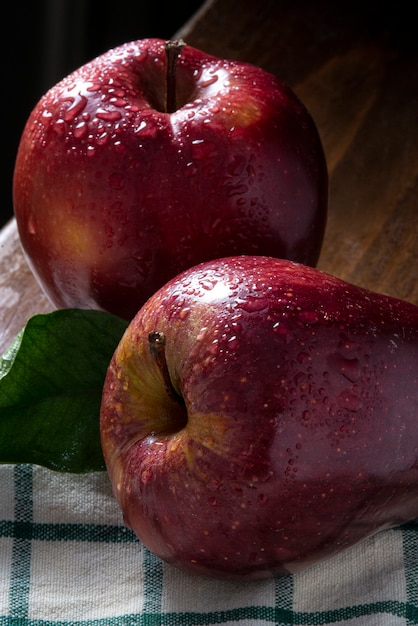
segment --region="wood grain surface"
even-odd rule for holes
[[[414,18],[403,5],[384,9],[381,2],[345,3],[264,0],[260,2],[241,0],[208,0],[197,13],[176,35],[184,38],[187,43],[218,56],[245,60],[273,72],[290,85],[307,106],[317,124],[324,146],[330,174],[329,218],[319,268],[356,284],[418,304],[418,48],[413,30]],[[0,233],[0,352],[6,347],[32,314],[51,310],[51,306],[34,280],[21,251],[15,223],[13,219]]]

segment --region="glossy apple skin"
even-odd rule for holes
[[[368,291],[303,265],[273,258],[242,256],[207,262],[183,273],[154,294],[132,320],[113,357],[106,377],[101,412],[101,438],[108,472],[126,523],[157,556],[181,569],[213,577],[254,580],[292,572],[338,552],[380,530],[418,517],[418,306]],[[148,335],[155,330],[166,334],[166,360],[172,384],[184,400],[184,406],[167,396],[159,370],[149,348]]]
[[[235,254],[258,254],[278,256],[315,266],[320,253],[327,215],[328,183],[326,163],[317,129],[307,110],[291,90],[271,74],[258,67],[231,60],[221,60],[186,45],[181,52],[177,65],[178,109],[172,113],[163,112],[166,77],[164,40],[149,39],[122,45],[88,63],[49,90],[36,105],[25,126],[17,154],[13,184],[14,209],[22,245],[29,265],[51,301],[58,307],[102,308],[130,320],[149,296],[174,275],[202,261]]]

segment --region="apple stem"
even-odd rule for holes
[[[169,40],[165,42],[165,50],[167,63],[166,68],[166,113],[173,113],[177,108],[177,104],[176,71],[178,58],[182,48],[187,44],[181,39],[176,40]]]
[[[151,354],[159,369],[161,374],[166,392],[169,397],[176,402],[184,406],[183,398],[177,392],[172,383],[167,364],[165,350],[166,340],[165,333],[158,331],[154,331],[148,334],[149,345]]]

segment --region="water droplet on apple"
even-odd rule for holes
[[[137,105],[131,104],[126,104],[125,108],[126,110],[131,112],[132,113],[136,113],[139,111],[139,107]]]
[[[118,97],[113,97],[111,98],[110,99],[110,103],[118,107],[125,107],[127,103],[126,100],[123,99]]]
[[[58,136],[62,137],[65,135],[66,131],[65,124],[64,120],[61,118],[56,120],[53,127],[55,132]]]
[[[238,338],[234,335],[228,339],[227,344],[228,348],[232,350],[236,350],[238,347],[239,343]]]
[[[242,174],[247,164],[247,158],[241,155],[235,155],[232,160],[227,166],[227,172],[229,175],[234,177],[239,176]]]
[[[124,153],[126,149],[125,145],[119,140],[116,140],[113,145],[114,151],[120,154]]]
[[[298,387],[302,385],[306,382],[307,378],[306,374],[303,372],[297,372],[294,377],[294,381],[296,386]]]
[[[119,121],[122,117],[122,115],[120,111],[109,111],[101,109],[101,110],[97,111],[96,113],[96,117],[101,120],[108,122]]]
[[[275,334],[281,337],[285,342],[286,343],[290,343],[291,340],[293,335],[292,331],[288,328],[286,324],[282,322],[275,322],[273,326],[273,330]]]
[[[100,83],[93,83],[87,87],[86,91],[94,93],[100,91],[102,88],[102,84]]]
[[[107,132],[103,132],[95,138],[96,145],[101,146],[106,144],[109,138],[109,134]]]
[[[73,131],[73,134],[76,139],[82,139],[86,137],[88,133],[88,125],[84,120],[76,125]]]
[[[264,310],[267,306],[266,300],[260,297],[247,296],[245,300],[237,302],[237,305],[244,310],[249,313],[256,312]]]
[[[140,124],[139,125],[135,130],[134,132],[137,134],[142,132],[147,126],[147,124],[145,120],[141,120]]]
[[[210,354],[216,355],[219,351],[220,346],[219,345],[219,341],[218,339],[214,339],[209,347],[209,349],[208,350]]]
[[[148,137],[153,138],[157,136],[158,132],[158,128],[157,124],[150,119],[146,120],[142,120],[135,132],[138,135],[142,137]]]
[[[186,177],[189,178],[190,178],[196,175],[198,170],[196,164],[193,162],[188,162],[186,165],[184,172]]]
[[[248,191],[249,189],[248,185],[243,183],[235,184],[231,184],[231,182],[228,182],[225,186],[227,187],[226,194],[228,198],[232,198],[236,196],[241,196],[245,195]]]
[[[218,76],[217,74],[213,74],[212,76],[206,79],[199,82],[199,86],[200,88],[205,89],[216,83],[218,80]]]
[[[34,219],[32,215],[30,215],[28,221],[28,230],[29,234],[34,235],[36,234],[36,228]]]
[[[179,317],[181,320],[185,320],[189,315],[191,310],[190,307],[185,307],[181,309],[179,313]]]
[[[311,359],[311,355],[310,357],[309,353],[302,351],[297,355],[297,359],[300,364],[304,363],[304,362],[312,360]]]
[[[202,327],[199,332],[197,336],[196,335],[196,340],[198,341],[202,341],[205,337],[207,333],[207,327]]]
[[[361,409],[363,405],[361,398],[352,392],[348,391],[343,391],[338,397],[338,402],[340,407],[346,409],[350,411],[357,411]]]
[[[72,101],[72,103],[68,109],[65,112],[63,117],[65,122],[71,122],[83,111],[87,104],[87,98],[82,95],[78,95],[77,97],[69,98],[64,99],[67,100]]]
[[[358,342],[348,337],[342,332],[340,336],[341,338],[339,344],[339,352],[345,356],[353,356],[353,353],[358,351],[360,347]]]
[[[124,213],[124,204],[119,199],[111,204],[110,210],[110,214],[113,216],[117,216],[118,225],[124,224],[125,225],[130,222],[129,221],[129,217]]]
[[[217,150],[214,144],[206,140],[200,139],[196,139],[191,142],[192,148],[192,155],[194,159],[200,160],[204,160],[209,159],[217,155]]]
[[[352,382],[358,381],[361,375],[361,367],[360,360],[356,357],[352,358],[348,358],[344,356],[339,353],[336,353],[329,356],[328,359],[328,364],[332,366],[334,370],[340,373],[346,378]]]

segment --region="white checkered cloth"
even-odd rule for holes
[[[333,625],[354,626],[405,626],[418,623],[418,524],[410,524],[401,528],[383,532],[340,555],[299,574],[260,582],[243,583],[215,581],[185,574],[163,563],[147,550],[124,526],[119,508],[112,494],[106,472],[82,475],[60,474],[36,466],[22,465],[2,465],[0,472],[0,625],[30,626],[123,626],[176,626],[221,624],[247,626]]]

